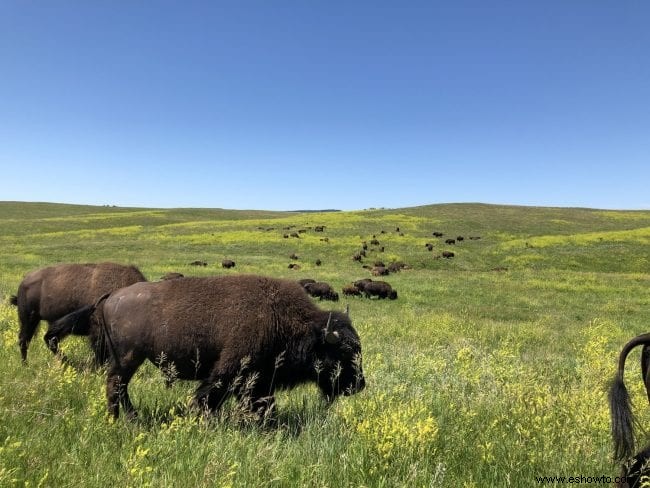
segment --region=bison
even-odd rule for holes
[[[327,283],[323,282],[317,282],[313,283],[308,283],[304,285],[305,291],[311,296],[317,298],[320,300],[326,299],[324,300],[338,301],[339,297],[338,293]]]
[[[630,351],[639,345],[643,345],[641,360],[641,371],[648,398],[650,402],[650,378],[648,374],[650,367],[650,332],[636,337],[625,344],[619,356],[618,369],[609,391],[609,402],[611,418],[611,429],[614,446],[614,455],[617,460],[622,461],[632,456],[635,448],[633,425],[634,421],[629,394],[624,383],[624,371],[626,358]]]
[[[322,263],[321,259],[316,259],[315,264],[317,266],[321,266],[322,264]]]
[[[394,262],[390,264],[389,263],[388,268],[389,272],[393,273],[398,272],[404,269],[409,269],[410,267],[406,264],[402,262]]]
[[[189,265],[196,266],[201,266],[205,267],[209,264],[205,261],[200,260],[196,260],[191,262],[190,261]]]
[[[425,246],[426,247],[428,251],[432,251],[433,249],[433,244],[430,243],[426,243]]]
[[[385,276],[390,274],[389,269],[383,266],[376,266],[371,269],[371,274],[374,276]]]
[[[454,252],[448,251],[443,251],[442,253],[442,257],[445,258],[450,259],[454,257],[455,256]]]
[[[41,320],[48,320],[49,326],[44,338],[47,345],[53,353],[58,353],[58,345],[63,336],[53,334],[52,322],[82,307],[91,305],[102,295],[122,287],[147,280],[136,267],[107,262],[103,263],[73,264],[63,264],[42,268],[28,273],[21,282],[16,296],[12,298],[11,303],[17,306],[20,325],[19,342],[22,360],[26,362],[28,346]],[[104,360],[103,354],[91,335],[91,346],[95,353],[95,359],[101,364]],[[73,328],[69,333],[88,335]]]
[[[189,278],[151,283],[138,283],[116,291],[92,305],[80,309],[60,319],[55,325],[63,330],[78,324],[87,328],[92,321],[98,322],[111,348],[111,356],[107,371],[106,393],[109,413],[118,418],[120,406],[129,417],[137,415],[128,393],[128,384],[142,363],[147,359],[164,371],[172,366],[178,379],[200,381],[192,404],[210,412],[216,411],[230,395],[235,395],[249,411],[265,421],[274,409],[274,391],[278,388],[291,388],[301,383],[315,382],[328,401],[363,390],[365,382],[361,365],[361,342],[346,313],[319,309],[296,282],[253,275]]]
[[[446,238],[445,243],[449,245],[454,245],[456,241],[454,240],[456,239],[447,239]]]
[[[224,259],[221,264],[223,268],[227,268],[227,269],[235,267],[235,263],[236,264],[233,260],[228,259]]]
[[[162,280],[166,280],[182,278],[185,276],[181,273],[175,272],[169,272],[160,278]]]
[[[376,296],[380,299],[388,298],[392,300],[397,299],[397,293],[388,283],[381,281],[373,281],[365,284],[363,291],[367,299],[373,297],[371,296]]]
[[[316,283],[317,282],[313,279],[308,278],[304,278],[297,281],[304,289],[305,285],[312,283]]]
[[[365,288],[366,284],[372,282],[373,280],[369,278],[364,278],[353,282],[353,285],[361,291],[363,292]]]
[[[295,252],[289,255],[290,260],[291,259],[294,260],[298,260],[299,258],[299,257]]]
[[[343,287],[342,291],[345,296],[361,296],[362,294],[360,289],[353,284],[348,284]]]

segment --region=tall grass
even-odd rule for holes
[[[611,460],[606,392],[622,343],[650,325],[648,236],[650,213],[491,206],[475,204],[432,206],[392,210],[314,214],[185,209],[171,210],[0,203],[0,486],[386,486],[532,486],[536,476],[617,475],[619,468]],[[265,427],[238,419],[236,403],[229,401],[218,415],[208,418],[187,413],[196,383],[178,382],[167,390],[164,376],[151,364],[140,368],[129,391],[141,415],[135,422],[108,419],[104,395],[105,371],[92,369],[90,349],[82,338],[67,338],[61,346],[75,367],[66,367],[47,350],[39,332],[31,345],[29,364],[21,365],[17,341],[18,321],[8,302],[26,271],[59,262],[113,261],[137,264],[151,281],[172,270],[189,275],[256,273],[295,279],[309,277],[330,282],[336,288],[370,274],[350,257],[375,234],[386,251],[369,251],[366,261],[401,259],[412,268],[385,278],[400,293],[396,302],[349,298],[339,304],[321,303],[323,308],[342,308],[349,302],[353,322],[361,337],[367,389],[328,405],[312,384],[278,394],[278,426]],[[635,361],[639,353],[630,355],[627,380],[641,425],[650,421]],[[481,236],[455,245],[455,259],[435,259],[448,246],[430,235],[436,229],[450,236]],[[307,230],[299,239],[282,237],[288,226]],[[287,269],[292,251],[299,255],[300,271]],[[225,257],[237,261],[234,271],[219,267]],[[207,268],[189,265],[197,259],[208,261]],[[325,224],[323,234],[308,228]],[[429,241],[435,245],[430,253],[423,245]]]

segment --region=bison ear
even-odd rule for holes
[[[336,331],[326,331],[325,336],[325,341],[329,344],[330,344],[334,345],[339,343],[340,341],[340,337],[338,332]]]

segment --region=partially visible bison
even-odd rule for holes
[[[372,279],[368,278],[364,278],[353,282],[353,285],[361,291],[363,292],[367,284],[373,281]]]
[[[383,266],[376,266],[371,269],[371,274],[374,276],[385,276],[390,274],[389,269]]]
[[[373,297],[371,296],[376,296],[380,299],[388,298],[392,300],[397,299],[397,292],[392,289],[391,285],[385,282],[381,281],[373,281],[365,284],[363,291],[367,299]]]
[[[345,296],[361,296],[362,294],[360,289],[353,284],[348,284],[343,287],[342,291]]]
[[[49,349],[54,353],[58,353],[58,345],[63,336],[53,334],[52,322],[82,307],[91,305],[104,294],[146,279],[136,267],[107,262],[103,263],[75,264],[61,264],[36,270],[27,274],[19,285],[17,295],[11,299],[11,303],[17,306],[20,325],[19,342],[22,360],[26,362],[28,346],[41,320],[45,320],[50,323],[44,338]],[[101,363],[105,360],[103,353],[91,334],[91,346],[95,353],[96,360]],[[87,331],[82,332],[74,328],[69,333],[87,335]]]
[[[209,411],[217,410],[229,396],[234,394],[249,410],[265,421],[274,409],[274,391],[278,388],[290,388],[305,382],[315,382],[327,400],[331,401],[337,396],[357,393],[366,386],[361,366],[361,342],[346,313],[320,310],[296,282],[252,275],[238,275],[162,281],[154,283],[138,283],[115,292],[95,305],[82,308],[56,322],[55,326],[64,331],[74,326],[89,327],[91,321],[99,322],[111,346],[111,358],[108,366],[106,391],[109,413],[118,418],[120,405],[128,416],[136,416],[128,392],[128,384],[140,365],[147,359],[164,371],[173,367],[179,379],[201,381],[194,395],[194,405]]]
[[[323,282],[316,282],[314,283],[308,283],[304,285],[305,291],[311,296],[323,300],[338,301],[339,297],[338,293],[327,283]]]
[[[314,283],[317,282],[313,279],[308,278],[304,278],[297,281],[303,288],[308,284]]]
[[[181,273],[175,272],[168,272],[159,279],[164,280],[175,279],[182,278],[185,276]]]
[[[221,264],[223,268],[227,268],[227,269],[235,267],[235,263],[236,264],[233,260],[228,259],[224,259]]]

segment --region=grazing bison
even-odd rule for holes
[[[181,273],[175,272],[170,272],[159,278],[162,280],[166,280],[182,278],[185,276]]]
[[[349,395],[360,391],[366,386],[361,366],[361,343],[347,313],[321,311],[295,282],[253,275],[238,275],[174,280],[152,283],[140,283],[118,290],[94,306],[85,307],[57,321],[56,326],[66,329],[81,321],[83,327],[93,320],[99,322],[111,347],[111,359],[108,367],[106,391],[109,413],[118,418],[120,405],[128,416],[136,415],[128,393],[129,381],[146,358],[164,371],[173,367],[178,379],[201,381],[194,396],[194,405],[212,411],[217,410],[232,393],[252,412],[265,420],[274,408],[274,392],[276,388],[291,388],[301,383],[315,382],[327,400],[331,401],[340,394]]]
[[[376,266],[371,269],[371,274],[374,276],[385,276],[390,274],[389,269],[383,266]]]
[[[435,231],[433,233],[432,231],[432,236],[440,238],[444,236],[445,235],[441,232]]]
[[[342,291],[345,296],[361,296],[362,294],[360,289],[353,284],[348,284],[343,287]]]
[[[288,269],[298,270],[302,268],[301,267],[299,264],[295,263],[291,263],[288,265]]]
[[[454,245],[455,243],[455,239],[447,239],[446,238],[445,243],[449,245]]]
[[[456,239],[456,241],[460,242],[464,241],[464,237],[462,236],[457,236]]]
[[[223,268],[231,268],[235,267],[235,262],[232,260],[228,259],[224,259],[221,264]]]
[[[353,285],[359,289],[360,291],[364,291],[366,284],[372,282],[373,280],[369,278],[364,278],[353,282]]]
[[[316,259],[315,264],[317,266],[321,266],[322,262],[320,259]]]
[[[404,269],[409,269],[410,267],[406,264],[402,262],[394,262],[390,264],[389,263],[388,268],[389,272],[393,273],[398,272]]]
[[[324,300],[338,301],[339,297],[338,293],[327,283],[323,282],[317,282],[313,283],[308,283],[304,285],[305,291],[311,296],[317,298],[320,300],[326,299]]]
[[[366,283],[363,289],[366,298],[371,298],[372,296],[376,296],[380,299],[388,298],[392,300],[397,299],[397,293],[388,283],[381,281],[371,281],[373,282]]]
[[[425,246],[426,247],[428,251],[432,251],[433,249],[433,244],[430,243],[426,243]]]
[[[289,255],[289,258],[293,260],[298,260],[299,258],[299,256],[295,253],[293,253]]]
[[[11,300],[18,308],[18,315],[20,323],[19,342],[22,360],[26,362],[28,346],[41,320],[47,320],[50,325],[45,335],[45,342],[53,353],[58,353],[58,343],[65,337],[53,334],[51,323],[81,307],[91,305],[101,296],[116,289],[147,280],[136,267],[106,262],[90,264],[61,264],[36,270],[27,274],[19,285],[17,296]],[[96,360],[100,363],[105,359],[91,336],[91,346],[95,353]],[[73,329],[69,333],[88,335],[79,330]]]
[[[650,402],[650,379],[648,375],[650,368],[650,334],[646,333],[638,336],[629,341],[623,348],[619,356],[617,375],[612,383],[609,393],[609,400],[611,419],[611,428],[614,445],[614,454],[616,459],[622,461],[632,456],[635,447],[633,427],[634,419],[631,410],[630,398],[624,383],[624,371],[626,358],[630,351],[639,345],[643,345],[641,360],[641,371],[647,395]]]
[[[352,260],[355,261],[361,262],[362,260],[362,255],[358,252],[352,256]]]
[[[380,244],[380,243],[377,239],[373,238],[370,242],[371,245],[374,245],[379,246]]]
[[[204,261],[198,260],[196,260],[190,263],[189,264],[193,266],[202,266],[204,267],[208,265],[208,263]]]
[[[304,278],[297,281],[304,289],[305,285],[312,283],[316,283],[317,282],[313,279],[308,278]]]
[[[322,225],[318,225],[320,226],[315,226],[314,231],[317,232],[323,232],[326,226]]]
[[[443,251],[442,253],[442,257],[445,258],[450,259],[454,257],[455,256],[454,252],[448,251]]]
[[[290,235],[290,237],[297,238],[299,238],[300,237],[298,233],[294,232],[293,231]]]

